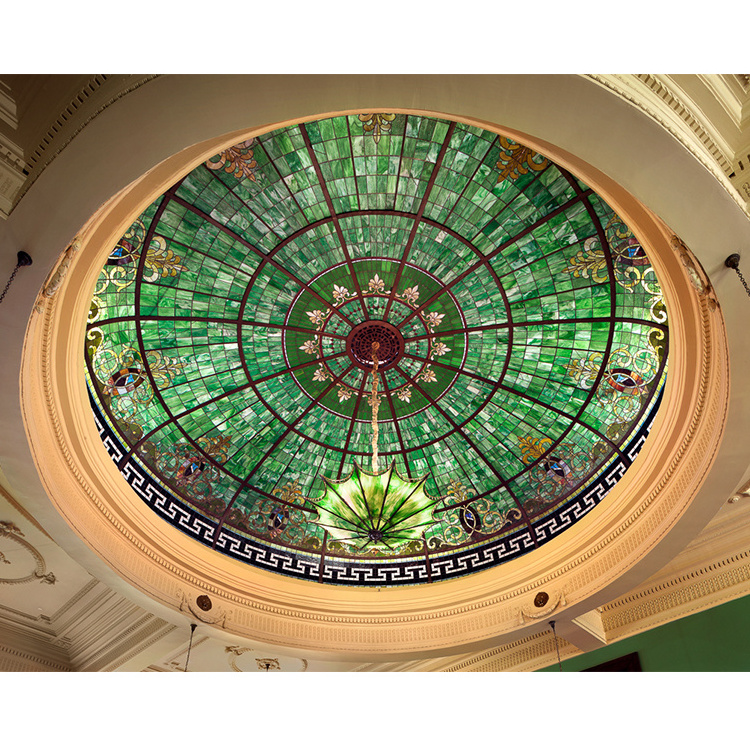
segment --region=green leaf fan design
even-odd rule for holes
[[[363,469],[355,462],[353,472],[345,480],[335,481],[324,477],[325,491],[322,497],[310,500],[318,510],[317,523],[328,531],[329,535],[356,553],[393,552],[412,540],[421,539],[423,532],[434,524],[433,511],[440,498],[429,497],[424,490],[427,475],[415,480],[403,477],[394,468],[393,462],[382,472],[370,472]]]

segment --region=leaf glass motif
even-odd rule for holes
[[[383,280],[376,274],[373,278],[369,280],[369,288],[371,292],[375,293],[379,293],[383,292],[385,288],[385,284]]]
[[[519,439],[519,443],[522,453],[522,460],[527,463],[531,462],[540,457],[552,446],[552,440],[548,438],[542,438],[536,439],[529,437]]]
[[[582,388],[590,387],[596,380],[600,372],[602,360],[602,355],[598,353],[593,353],[584,359],[573,359],[566,367],[568,375],[580,383]]]
[[[278,496],[284,503],[297,503],[301,502],[301,490],[297,480],[294,480],[285,484],[281,487],[273,490],[273,494]]]
[[[342,482],[325,479],[325,493],[321,498],[310,499],[318,511],[317,523],[326,529],[333,538],[347,544],[355,551],[364,551],[376,548],[393,550],[411,540],[419,539],[424,531],[434,524],[433,511],[438,499],[430,497],[424,492],[425,478],[414,480],[402,477],[394,468],[393,464],[383,471],[376,474],[364,470],[355,462],[353,473]]]
[[[155,281],[160,277],[164,278],[172,276],[177,276],[178,273],[185,270],[184,266],[180,265],[181,258],[167,247],[167,241],[161,236],[155,235],[152,239],[146,253],[144,273],[143,278],[148,281]]]
[[[605,283],[608,279],[607,260],[603,250],[597,238],[588,238],[584,244],[583,250],[579,250],[574,257],[569,260],[569,265],[565,270],[574,277],[581,278],[589,278],[596,283]]]
[[[184,366],[179,358],[167,355],[160,351],[148,351],[146,360],[154,383],[157,387],[168,387],[180,372]]]
[[[315,355],[318,351],[318,345],[317,341],[313,340],[307,340],[303,345],[299,347],[299,349],[310,355]]]
[[[391,129],[391,123],[395,120],[396,114],[368,114],[359,114],[359,119],[363,124],[363,128],[366,133],[372,132],[375,143],[379,142],[382,133],[389,133]]]
[[[228,458],[228,452],[231,442],[231,438],[227,436],[203,436],[197,440],[198,446],[208,455],[212,457],[220,463],[226,462]]]
[[[321,310],[317,309],[306,313],[312,323],[312,324],[316,326],[316,330],[319,329],[325,320],[325,314]]]
[[[256,181],[255,168],[257,167],[257,163],[253,156],[253,152],[252,147],[254,143],[254,139],[252,138],[243,142],[221,152],[217,157],[213,157],[204,163],[210,169],[215,171],[222,169],[238,178],[246,178],[254,182]]]
[[[449,503],[462,503],[474,495],[474,492],[466,487],[458,480],[452,480],[449,485],[447,494]]]
[[[527,147],[517,143],[501,135],[499,141],[504,150],[501,154],[496,166],[500,171],[497,182],[499,183],[507,179],[515,181],[522,175],[528,174],[530,171],[537,172],[544,170],[549,164],[549,160]]]

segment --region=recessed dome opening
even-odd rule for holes
[[[607,203],[573,174],[524,144],[473,125],[417,114],[393,114],[376,130],[355,114],[284,127],[241,142],[206,160],[147,207],[108,254],[93,296],[86,335],[86,363],[91,402],[106,445],[123,474],[155,512],[213,549],[254,566],[311,581],[361,586],[430,583],[486,569],[534,550],[566,531],[599,503],[634,462],[653,422],[666,378],[668,323],[663,294],[643,243]],[[427,502],[410,511],[407,488],[400,500],[383,488],[382,507],[394,514],[391,531],[378,523],[376,504],[357,505],[356,493],[331,506],[348,532],[335,538],[321,518],[325,481],[341,482],[372,453],[372,342],[378,342],[379,452],[405,488],[424,479]]]

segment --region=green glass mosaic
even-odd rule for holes
[[[541,520],[602,473],[639,427],[664,382],[668,349],[667,310],[647,251],[615,212],[577,179],[528,147],[480,128],[424,115],[346,115],[282,128],[228,148],[197,167],[135,220],[103,264],[89,314],[85,352],[89,383],[99,407],[127,447],[167,488],[209,519],[280,547],[363,557],[448,552]],[[373,402],[372,341],[379,342],[377,392]],[[371,471],[375,406],[380,469]]]

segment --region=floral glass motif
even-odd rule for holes
[[[346,301],[352,294],[349,290],[342,286],[334,285],[333,297],[336,303],[340,304]]]
[[[369,280],[368,285],[371,292],[376,293],[384,292],[385,286],[384,282],[376,274],[373,278]]]
[[[307,340],[302,346],[298,347],[307,354],[314,355],[318,354],[318,342],[314,340]]]
[[[333,117],[286,126],[231,146],[207,160],[142,211],[103,258],[88,314],[84,347],[87,382],[94,409],[121,461],[137,467],[192,517],[225,555],[248,538],[286,573],[305,560],[305,577],[326,582],[336,569],[368,571],[353,586],[377,580],[385,566],[422,566],[421,582],[448,576],[455,557],[503,548],[530,549],[517,540],[560,528],[581,515],[580,497],[602,495],[637,452],[653,418],[666,380],[669,349],[668,310],[646,247],[612,208],[571,174],[526,144],[471,125],[417,114],[366,114]],[[355,331],[377,323],[389,353],[378,372],[374,399],[372,368],[356,348]],[[370,465],[375,405],[381,473],[349,468]],[[419,486],[408,515],[402,514],[397,494]],[[371,486],[380,505],[363,504],[362,485]]]
[[[419,297],[419,288],[417,284],[416,286],[405,289],[401,295],[397,295],[411,306],[415,305]]]
[[[391,125],[396,116],[393,114],[360,114],[359,119],[363,124],[363,129],[365,133],[372,133],[374,142],[378,143],[382,134],[391,132]]]
[[[443,342],[438,341],[432,345],[430,354],[430,358],[444,355],[451,351]]]
[[[233,175],[234,177],[256,181],[256,177],[255,170],[258,165],[256,161],[253,157],[253,152],[252,147],[255,140],[251,138],[226,150],[206,161],[205,164],[210,170],[222,170]]]
[[[526,175],[530,172],[538,172],[544,170],[549,164],[549,160],[529,148],[506,137],[499,138],[502,149],[496,166],[500,171],[498,182],[508,179],[515,181],[522,175]]]

